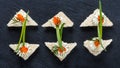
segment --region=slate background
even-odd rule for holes
[[[107,52],[104,52],[100,55],[96,57],[95,57],[88,52],[88,50],[83,47],[83,41],[87,39],[89,39],[95,36],[97,36],[97,32],[95,27],[93,28],[80,28],[79,26],[85,19],[90,14],[98,7],[98,3],[97,0],[73,0],[75,1],[69,0],[0,0],[0,68],[120,68],[120,52],[119,54],[120,48],[120,34],[119,28],[120,29],[119,25],[120,23],[120,4],[120,0],[103,0],[103,10],[104,12],[110,19],[114,24],[115,25],[111,28],[104,28],[103,34],[103,38],[105,39],[109,39],[112,38],[113,40],[112,44],[107,48]],[[77,42],[78,44],[76,48],[71,52],[63,62],[60,62],[50,51],[44,44],[45,41],[55,42],[56,40],[55,30],[52,28],[48,29],[46,28],[42,28],[41,25],[53,16],[59,12],[59,11],[63,11],[74,23],[74,24],[73,28],[68,28],[64,29],[63,36],[64,38],[62,39],[66,42]],[[27,32],[26,41],[30,43],[36,43],[40,44],[40,46],[36,52],[26,61],[25,61],[17,56],[13,52],[8,46],[11,43],[16,43],[18,42],[21,29],[19,28],[9,28],[6,26],[9,21],[18,10],[23,9],[27,12],[29,9],[30,13],[29,15],[40,25],[38,27],[32,28],[34,27],[29,27],[27,28]]]

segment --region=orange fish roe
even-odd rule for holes
[[[98,47],[100,43],[98,39],[94,41],[94,45],[97,47]]]
[[[23,46],[20,48],[20,51],[23,53],[27,53],[28,49],[27,47]]]
[[[67,50],[66,49],[65,47],[59,48],[61,47],[58,47],[58,51],[61,53],[62,53]]]
[[[100,16],[98,16],[98,20],[100,23]],[[104,21],[104,17],[102,17],[102,24]]]
[[[53,22],[57,27],[61,22],[61,21],[59,17],[55,17],[53,18]]]
[[[18,18],[16,19],[23,23],[25,21],[25,17],[24,19],[23,15],[19,14],[18,13],[16,18]]]

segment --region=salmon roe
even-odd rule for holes
[[[58,51],[61,53],[62,53],[67,50],[66,49],[65,47],[59,48],[61,47],[58,47]]]
[[[98,16],[98,20],[100,23],[100,16]],[[104,17],[102,17],[102,24],[104,21]]]
[[[24,46],[23,45],[20,49],[21,52],[23,53],[27,53],[28,52],[28,48]]]
[[[59,17],[53,17],[53,22],[57,27],[61,22],[61,21]]]
[[[98,47],[100,43],[98,39],[94,41],[94,45],[97,47]]]
[[[18,18],[16,19],[23,23],[25,21],[25,17],[24,19],[23,15],[19,14],[18,13],[16,18]]]

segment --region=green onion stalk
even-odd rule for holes
[[[62,37],[63,27],[65,23],[63,23],[60,28],[58,24],[56,27],[56,34],[58,42],[60,48],[64,48],[62,46]]]
[[[97,28],[99,41],[101,45],[102,48],[106,51],[106,50],[103,45],[102,42],[102,29],[103,31],[102,22],[102,17],[103,19],[102,14],[102,7],[101,0],[99,0],[99,10],[100,18],[100,22],[98,24]]]
[[[25,40],[26,28],[26,24],[28,16],[29,10],[26,15],[25,21],[22,23],[22,28],[20,37],[16,50],[16,52],[18,52],[20,47],[21,42],[23,42],[23,47],[25,44]]]

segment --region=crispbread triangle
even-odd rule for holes
[[[60,18],[63,24],[64,23],[65,23],[64,27],[72,27],[73,25],[73,23],[62,11],[60,12],[56,15],[55,16]],[[42,25],[42,27],[55,27],[52,20],[54,18],[51,18],[51,19],[47,21],[47,22]]]
[[[93,19],[95,14],[98,13],[99,13],[99,9],[96,9],[93,13],[88,16],[81,24],[80,27],[87,27],[98,26],[95,24],[93,24]],[[103,12],[105,19],[104,17],[105,21],[103,24],[104,27],[112,27],[113,25],[113,24],[105,14]]]
[[[23,15],[25,18],[26,16],[26,12],[24,10],[20,9],[20,11],[18,11],[10,21],[9,22],[7,25],[9,27],[21,27],[22,25],[22,23],[20,22],[12,23],[15,21],[11,20],[16,17],[15,16],[15,15],[19,14],[19,13]],[[28,23],[27,21],[26,26],[38,26],[38,25],[28,14]]]
[[[18,54],[19,56],[25,60],[27,60],[36,50],[39,46],[39,44],[30,44],[26,43],[24,44],[28,45],[31,51],[28,53],[25,54],[28,55],[23,57]],[[9,47],[14,51],[15,51],[18,44],[10,44]]]
[[[69,48],[67,52],[66,52],[64,56],[63,55],[62,57],[58,55],[54,55],[59,58],[60,61],[63,61],[72,50],[76,47],[77,43],[67,43],[63,42],[63,45],[68,47]],[[53,46],[59,44],[56,42],[45,42],[45,46],[47,46],[51,51],[53,50],[51,50]]]
[[[85,40],[87,41],[84,41],[84,47],[88,49],[89,52],[95,56],[99,55],[100,54],[101,54],[104,49],[100,46],[96,49],[98,50],[92,50],[90,47],[90,43],[94,41],[89,40]],[[108,39],[110,40],[103,40],[103,42],[102,43],[104,48],[108,48],[106,47],[109,46],[111,44],[112,40],[113,39]]]

